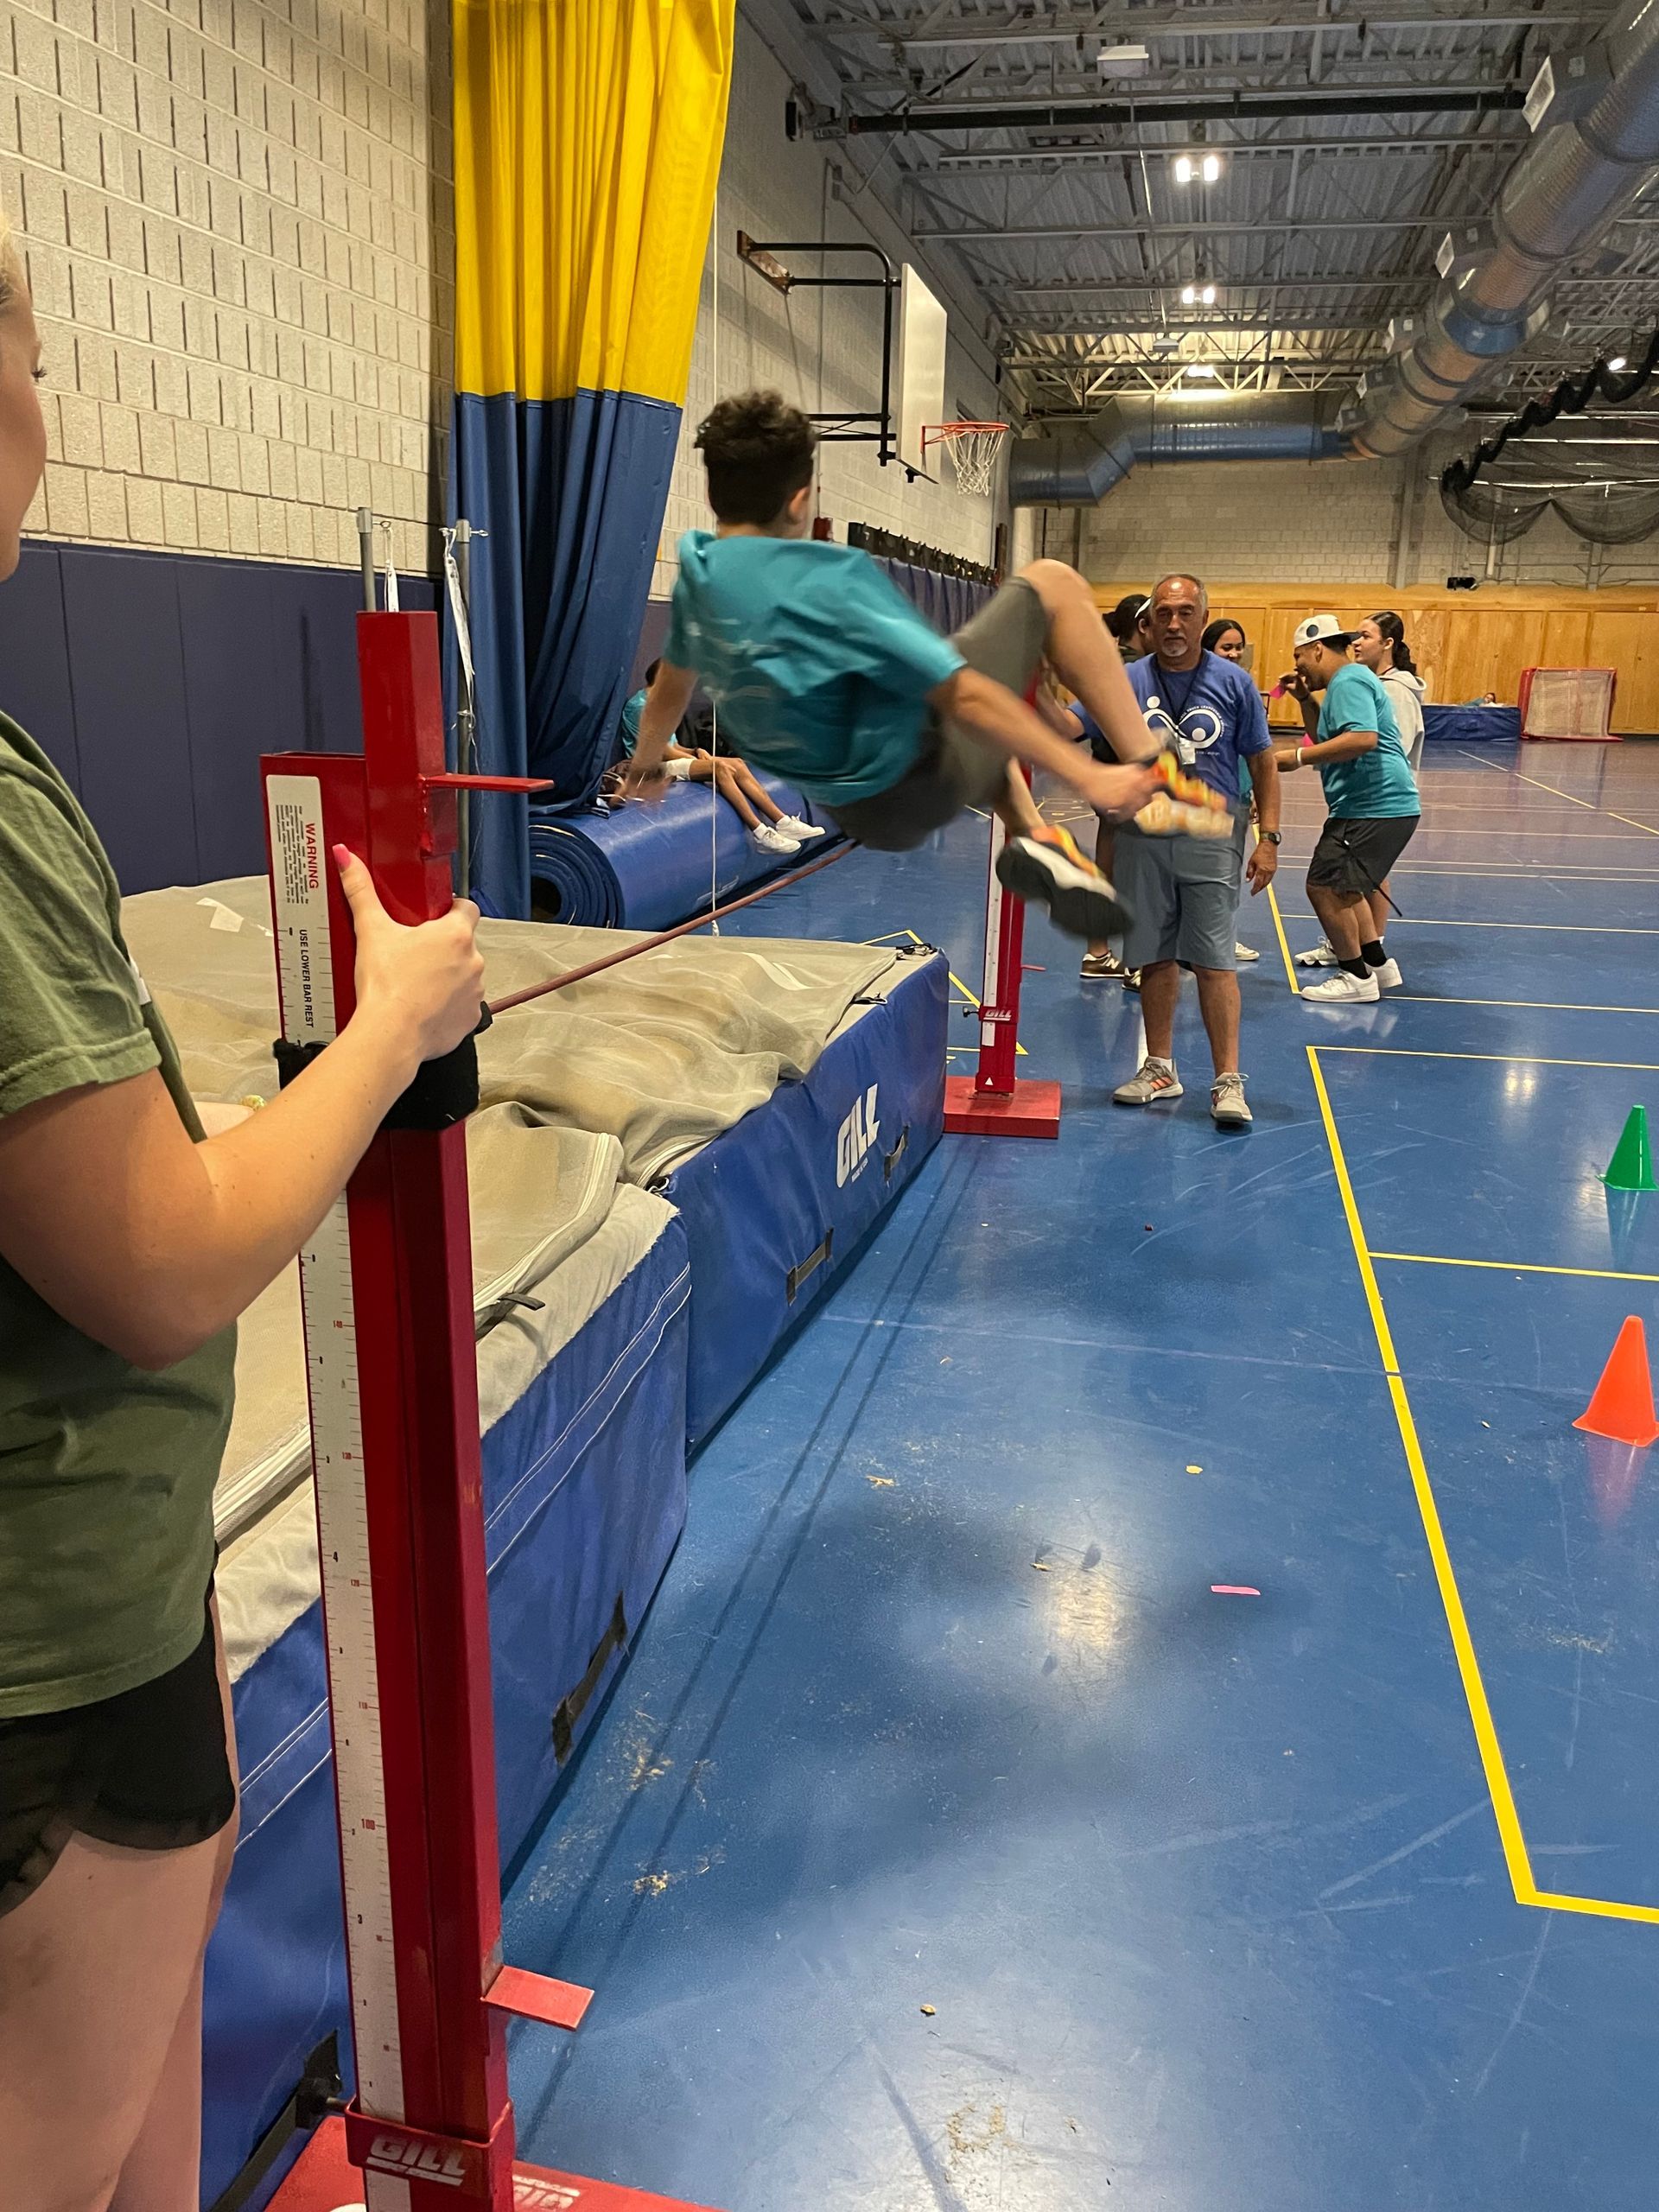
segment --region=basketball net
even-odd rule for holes
[[[923,429],[924,456],[930,444],[941,445],[950,458],[958,489],[982,497],[990,492],[999,451],[1010,427],[1005,423],[958,421]]]

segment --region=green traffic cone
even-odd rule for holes
[[[1645,1106],[1638,1104],[1632,1107],[1603,1180],[1609,1188],[1634,1192],[1651,1192],[1656,1187]]]

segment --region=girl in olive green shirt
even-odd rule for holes
[[[0,2194],[9,2212],[193,2207],[198,2199],[201,1962],[233,1846],[236,1798],[228,1696],[212,1604],[213,1488],[231,1411],[235,1318],[295,1256],[422,1060],[451,1051],[477,1026],[481,976],[470,905],[416,931],[390,922],[360,862],[337,854],[357,929],[357,1013],[336,1042],[264,1111],[207,1139],[181,1081],[176,1055],[120,940],[118,889],[92,825],[41,749],[0,716]],[[10,576],[44,461],[39,342],[25,283],[0,223],[0,578]]]

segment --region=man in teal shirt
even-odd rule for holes
[[[1102,814],[1133,814],[1156,788],[1150,765],[1159,753],[1084,579],[1057,561],[1033,562],[949,641],[933,631],[862,551],[810,537],[816,437],[809,421],[775,393],[749,392],[719,403],[697,432],[718,529],[686,534],[662,665],[649,696],[624,791],[644,798],[662,793],[667,745],[700,675],[738,752],[823,803],[847,834],[879,850],[912,850],[969,806],[994,807],[1010,834],[997,862],[1000,879],[1018,896],[1041,899],[1061,929],[1088,938],[1122,930],[1127,914],[1102,872],[1079,852],[1068,831],[1043,822],[1015,763],[1048,768]],[[1058,735],[1023,700],[1046,658],[1105,729],[1123,766],[1097,763]]]
[[[1281,772],[1312,766],[1319,769],[1329,815],[1306,871],[1306,893],[1338,960],[1337,972],[1328,982],[1303,990],[1303,998],[1318,1003],[1372,1002],[1404,979],[1376,928],[1370,905],[1416,830],[1421,809],[1419,793],[1386,690],[1373,672],[1351,659],[1351,637],[1334,614],[1320,614],[1306,619],[1294,632],[1296,672],[1286,686],[1298,700],[1313,743],[1279,750]]]

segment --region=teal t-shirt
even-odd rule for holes
[[[663,657],[674,666],[696,671],[719,709],[721,744],[831,806],[874,796],[901,781],[918,757],[927,716],[926,695],[963,666],[963,656],[918,613],[861,550],[817,541],[731,536],[692,531],[679,543],[680,569]]]
[[[1385,687],[1373,672],[1356,663],[1340,668],[1326,686],[1318,726],[1319,741],[1353,731],[1376,731],[1378,746],[1354,759],[1319,768],[1329,814],[1338,819],[1396,818],[1421,814],[1421,798]]]
[[[647,690],[642,687],[629,697],[623,707],[620,720],[622,752],[625,757],[632,758],[637,744],[640,718],[648,696]]]

